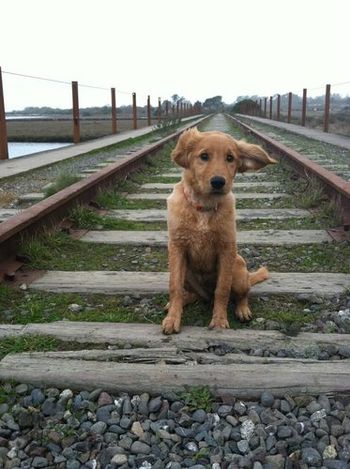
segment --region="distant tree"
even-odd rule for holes
[[[223,107],[222,96],[215,96],[211,98],[208,98],[204,101],[203,106],[204,110],[208,112],[217,112],[221,111]]]

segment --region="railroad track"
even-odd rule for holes
[[[92,390],[99,387],[111,392],[162,394],[182,391],[189,386],[208,386],[215,395],[224,399],[229,395],[256,400],[267,389],[276,397],[325,394],[335,396],[348,395],[350,386],[350,329],[349,294],[350,280],[348,224],[348,186],[342,181],[336,196],[336,176],[308,161],[303,171],[331,179],[332,195],[341,206],[338,216],[314,180],[301,181],[283,162],[286,149],[265,138],[274,155],[280,158],[281,164],[258,173],[238,176],[235,185],[238,219],[238,245],[251,270],[261,263],[267,263],[271,272],[271,279],[252,289],[252,307],[254,319],[250,325],[241,327],[231,316],[231,330],[210,331],[205,328],[209,322],[210,308],[204,304],[189,307],[184,319],[185,326],[179,335],[163,337],[160,328],[167,290],[166,233],[165,198],[181,174],[169,161],[169,147],[160,155],[162,145],[170,143],[171,137],[150,148],[111,164],[90,175],[80,182],[12,217],[0,224],[0,239],[3,249],[17,251],[18,258],[2,265],[7,287],[2,292],[6,295],[7,321],[0,328],[1,338],[14,337],[19,338],[43,337],[57,340],[54,350],[7,354],[0,363],[0,379],[64,388]],[[219,115],[200,123],[203,130],[223,130],[241,139],[243,125],[230,117]],[[55,222],[64,216],[70,220],[53,234],[47,232],[32,241],[19,242],[24,230],[27,236],[48,222]],[[140,168],[151,151],[154,163],[130,178],[130,172]],[[94,201],[95,210],[73,206]],[[122,180],[121,190],[110,190],[110,184]],[[108,188],[103,193],[99,184]],[[244,127],[251,135],[254,130]]]

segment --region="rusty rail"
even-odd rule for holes
[[[350,230],[350,182],[346,181],[332,172],[315,163],[296,151],[269,137],[258,131],[234,117],[227,114],[233,121],[247,133],[253,135],[264,142],[273,153],[287,160],[301,176],[313,176],[320,182],[328,196],[335,202],[336,206],[340,213],[345,230]]]
[[[150,155],[158,151],[166,144],[177,138],[183,132],[184,128],[137,152],[132,157],[128,157],[107,167],[43,200],[24,210],[17,215],[10,218],[0,224],[0,260],[5,259],[14,254],[23,237],[32,234],[42,226],[51,225],[57,223],[65,217],[70,209],[75,205],[90,202],[102,187],[106,187],[123,178],[143,164],[145,158]],[[193,127],[211,116],[208,115],[187,125],[185,129]]]

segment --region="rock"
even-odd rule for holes
[[[111,459],[111,463],[114,464],[115,464],[118,466],[120,466],[127,463],[128,459],[126,455],[124,454],[117,454]]]
[[[241,437],[249,441],[253,434],[254,433],[255,425],[252,420],[248,419],[242,423],[240,430],[241,436]]]
[[[192,420],[198,423],[202,423],[206,421],[207,417],[207,416],[206,412],[202,409],[197,409],[197,410],[193,412],[192,416]]]
[[[131,453],[138,455],[141,454],[148,454],[152,451],[151,450],[150,446],[145,443],[137,441],[136,441],[132,443],[131,448]]]
[[[324,459],[335,459],[337,456],[337,452],[334,446],[332,445],[328,445],[324,450],[322,455]]]
[[[36,407],[42,404],[45,400],[45,396],[41,390],[41,389],[36,388],[32,390],[31,395],[32,404],[35,408]]]
[[[148,408],[150,413],[155,413],[159,411],[162,405],[162,399],[159,395],[158,397],[151,399],[149,403]]]
[[[247,453],[249,449],[249,444],[247,440],[241,440],[237,442],[237,446],[239,451],[243,454]]]
[[[277,434],[279,438],[287,438],[291,436],[293,432],[291,427],[287,426],[279,426],[278,429]]]
[[[234,406],[234,410],[237,414],[241,416],[245,414],[246,412],[246,407],[243,402],[239,402],[241,401],[237,402],[236,402]]]
[[[272,455],[266,456],[264,467],[265,469],[266,465],[270,465],[271,469],[284,469],[284,457],[280,454],[275,454],[277,455]]]
[[[310,416],[310,420],[313,422],[315,422],[319,421],[327,416],[325,409],[322,409],[315,412]]]
[[[141,422],[136,421],[132,424],[131,431],[131,432],[135,434],[139,438],[143,438],[144,434],[144,431],[140,423]]]
[[[47,467],[48,465],[48,460],[46,458],[42,457],[34,457],[33,461],[32,462],[32,467],[37,468]]]
[[[84,308],[80,305],[73,303],[68,306],[68,310],[74,313],[77,313],[82,311],[83,309]]]
[[[306,447],[308,448],[303,448],[301,454],[302,461],[310,466],[314,466],[318,467],[321,466],[322,462],[322,458],[320,454],[316,449],[311,447]]]
[[[265,407],[272,407],[274,403],[274,397],[272,393],[268,391],[263,391],[261,395],[260,400],[261,404]]]
[[[231,414],[232,410],[232,406],[228,405],[222,405],[218,408],[217,412],[220,417],[225,417]]]
[[[16,394],[23,395],[27,393],[28,391],[28,385],[26,384],[20,384],[16,386],[15,389]]]
[[[102,421],[99,421],[97,422],[91,426],[90,431],[91,433],[104,434],[107,428],[107,424],[106,423]]]

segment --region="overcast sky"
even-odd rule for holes
[[[323,94],[325,83],[349,83],[335,87],[331,91],[350,95],[349,35],[350,0],[87,0],[0,0],[0,65],[4,71],[50,78],[70,82],[76,79],[79,83],[117,89],[118,104],[130,104],[130,92],[137,92],[138,104],[145,105],[147,93],[151,95],[153,106],[159,96],[165,99],[176,93],[189,99],[193,102],[221,94],[226,103],[234,102],[237,96],[254,94],[265,96],[291,91],[300,93],[303,87],[311,89],[310,94],[317,95]],[[29,106],[44,106],[71,107],[70,85],[50,83],[3,74],[6,107],[8,111]],[[109,104],[109,91],[80,88],[80,106]]]

